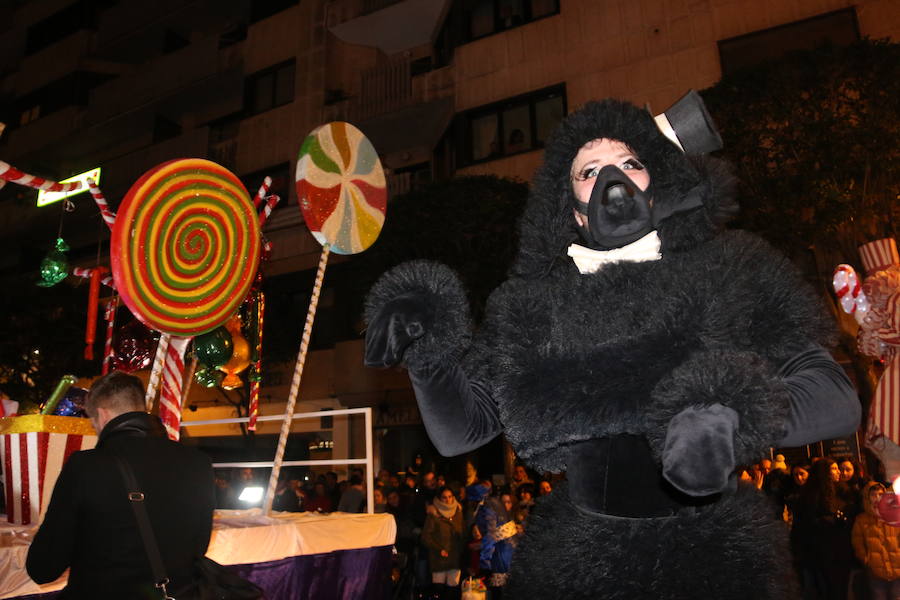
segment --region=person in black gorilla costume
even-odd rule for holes
[[[567,471],[567,483],[539,500],[514,558],[507,593],[515,598],[636,599],[750,598],[783,599],[796,595],[784,524],[774,519],[767,500],[753,487],[736,485],[735,466],[755,462],[770,446],[794,446],[851,433],[859,423],[859,403],[845,374],[824,349],[833,328],[791,264],[758,238],[744,232],[723,230],[722,224],[736,212],[734,181],[724,163],[686,147],[686,154],[662,134],[649,113],[623,101],[590,102],[564,120],[549,141],[520,225],[520,249],[507,280],[490,296],[484,321],[474,332],[463,287],[450,268],[428,260],[405,263],[382,275],[368,297],[366,363],[370,366],[406,365],[429,436],[441,453],[450,456],[473,450],[504,431],[519,457],[537,471]]]

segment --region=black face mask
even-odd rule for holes
[[[616,166],[607,165],[600,170],[596,177],[589,203],[584,203],[576,200],[576,210],[588,218],[588,225],[579,227],[580,233],[589,247],[596,249],[608,249],[621,247],[636,241],[653,230],[653,224],[650,197],[645,191],[640,190],[628,176]]]
[[[683,195],[680,201],[665,208],[657,205],[651,207],[651,195],[639,188],[619,167],[608,165],[602,168],[596,177],[589,202],[585,203],[575,200],[576,210],[588,218],[588,226],[579,226],[579,233],[589,248],[596,249],[610,249],[622,247],[636,241],[656,229],[661,221],[675,213],[687,211],[703,206],[699,185]]]

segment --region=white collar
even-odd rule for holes
[[[594,250],[575,244],[569,246],[567,253],[572,258],[580,272],[584,274],[592,273],[601,269],[605,264],[617,262],[640,262],[660,260],[662,256],[660,252],[660,242],[656,229],[636,241],[622,247],[606,251]]]

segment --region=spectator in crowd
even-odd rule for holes
[[[480,561],[481,545],[482,535],[477,525],[473,523],[469,529],[469,537],[467,543],[467,552],[465,564],[468,576],[471,577],[479,577],[481,573]]]
[[[304,510],[310,512],[319,512],[328,513],[332,512],[333,508],[331,497],[328,493],[324,479],[318,478],[314,485],[313,492],[311,496],[307,498],[304,506]]]
[[[513,518],[513,499],[509,491],[496,496],[489,497],[479,509],[476,516],[476,523],[482,534],[480,561],[481,568],[490,572],[489,585],[492,600],[501,600],[503,588],[507,582],[514,550],[518,542],[519,533]]]
[[[374,505],[373,512],[376,513],[387,513],[387,501],[386,497],[382,488],[375,488],[373,491],[373,501]]]
[[[386,488],[390,487],[390,479],[391,475],[389,471],[383,468],[384,469],[379,470],[377,477],[374,483],[376,487]]]
[[[516,495],[518,487],[523,484],[528,483],[533,484],[532,478],[530,478],[524,465],[520,464],[515,464],[513,471],[512,480],[510,484],[510,490],[514,497]]]
[[[452,596],[452,588],[456,588],[460,581],[460,561],[463,545],[463,516],[462,509],[450,488],[443,486],[438,492],[429,508],[422,534],[422,541],[428,552],[428,559],[435,596],[440,600],[449,600]]]
[[[363,487],[362,479],[358,473],[354,473],[351,477],[348,485],[342,494],[337,510],[338,512],[357,513],[364,512],[366,504],[366,493]]]
[[[862,494],[864,511],[856,517],[852,530],[852,541],[855,554],[866,570],[871,600],[894,600],[900,597],[900,528],[889,525],[878,516],[875,507],[886,489],[879,482],[869,482],[865,487]]]
[[[867,478],[863,474],[859,464],[854,460],[850,458],[844,458],[838,461],[838,465],[841,473],[840,481],[838,486],[839,492],[848,506],[848,514],[854,517],[863,511],[863,504],[864,500],[862,494],[863,489],[868,482]]]
[[[544,496],[549,495],[552,491],[552,485],[550,481],[546,479],[540,481],[538,488],[538,492],[539,496]]]
[[[292,477],[289,473],[285,473],[279,479],[275,492],[272,506],[274,510],[279,511],[297,512],[301,510],[302,498],[302,492],[299,480]]]
[[[514,518],[517,525],[524,528],[526,522],[534,505],[534,484],[530,483],[523,483],[518,487],[516,492],[517,500]]]
[[[800,501],[800,494],[809,477],[810,465],[804,463],[795,465],[791,469],[791,475],[784,491],[784,505],[788,514],[788,521],[793,522],[795,513],[797,512]]]
[[[838,492],[838,483],[840,479],[840,471],[836,462],[828,457],[814,462],[808,481],[801,490],[800,501],[794,521],[794,530],[798,538],[799,559],[812,578],[805,585],[814,585],[819,597],[828,600],[846,600],[850,573],[853,562],[853,553],[850,540],[850,534],[852,523],[846,512],[847,505]]]
[[[772,470],[778,470],[789,475],[790,469],[786,462],[784,455],[779,453],[780,454],[775,454],[774,459],[772,463]]]
[[[336,507],[339,503],[342,492],[339,485],[339,479],[337,473],[333,471],[328,471],[325,475],[325,489],[330,498],[332,507]]]
[[[405,475],[412,476],[417,483],[423,469],[423,458],[421,453],[417,453],[414,457],[412,463],[406,469]]]

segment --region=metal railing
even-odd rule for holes
[[[293,420],[300,419],[318,419],[324,416],[332,417],[344,415],[363,414],[365,418],[365,443],[366,449],[365,458],[329,459],[304,460],[296,461],[282,461],[282,466],[350,465],[366,465],[366,485],[367,513],[374,514],[373,434],[372,407],[365,408],[332,410],[300,413],[293,414]],[[218,419],[199,421],[184,421],[180,424],[182,428],[201,426],[247,423],[250,417]],[[213,463],[213,468],[227,468],[231,467],[244,468],[269,468],[274,467],[274,461],[257,461]],[[284,415],[258,416],[257,422],[283,421]],[[263,506],[267,505],[264,498]]]

